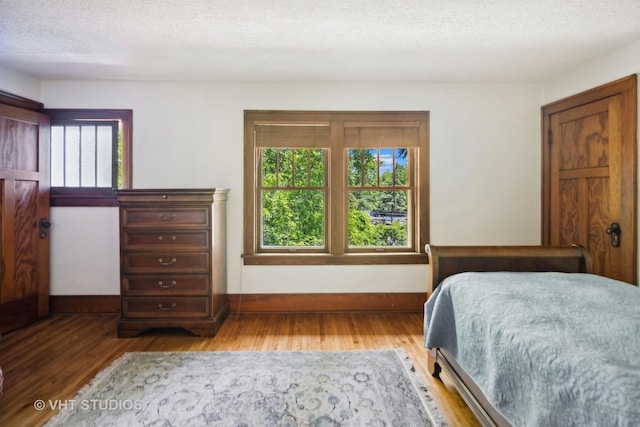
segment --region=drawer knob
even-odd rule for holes
[[[176,214],[167,215],[163,214],[159,214],[159,217],[161,221],[171,221],[174,219],[175,219]]]
[[[170,288],[176,285],[178,283],[174,280],[169,283],[165,283],[164,281],[160,280],[158,283],[159,286],[163,288]]]
[[[167,262],[168,261],[164,261],[163,258],[159,258],[158,261],[161,265],[165,266],[169,266],[175,263],[177,260],[176,258],[172,258],[172,260]]]
[[[158,306],[159,310],[164,311],[169,311],[175,308],[176,307],[176,303],[172,303],[169,307],[164,307],[164,305],[163,303],[159,303]]]

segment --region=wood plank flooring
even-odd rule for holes
[[[281,314],[229,315],[215,338],[200,338],[181,330],[153,330],[133,338],[116,338],[117,315],[105,314],[55,314],[35,324],[0,337],[0,364],[5,374],[5,393],[0,399],[0,426],[37,426],[43,424],[58,411],[48,408],[39,411],[34,408],[34,401],[63,401],[73,399],[77,391],[114,360],[127,351],[229,351],[252,350],[272,351],[283,350],[345,350],[403,348],[413,361],[438,405],[452,426],[475,426],[480,425],[445,377],[445,384],[432,378],[427,370],[426,351],[423,346],[422,317],[420,313],[316,313],[312,314]]]

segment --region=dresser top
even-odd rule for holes
[[[217,188],[186,188],[180,189],[176,188],[166,189],[168,188],[139,189],[135,189],[121,189],[117,190],[117,194],[140,194],[138,195],[147,194],[151,195],[164,194],[199,194],[206,193],[208,194],[218,192],[225,192],[229,189]]]
[[[187,189],[121,189],[117,191],[117,197],[119,202],[167,202],[172,201],[176,202],[181,201],[212,201],[215,197],[215,200],[226,200],[226,195],[229,189],[217,188],[191,188]]]

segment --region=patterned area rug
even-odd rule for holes
[[[187,352],[140,352],[126,353],[98,375],[78,393],[75,399],[49,421],[48,426],[137,426],[370,426],[446,426],[445,421],[408,357],[402,349],[355,351]]]

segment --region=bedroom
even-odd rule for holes
[[[548,103],[640,71],[640,34],[631,39],[611,51],[603,52],[542,81],[524,82],[497,77],[478,80],[464,79],[465,69],[456,69],[457,79],[389,81],[305,81],[294,79],[263,82],[109,81],[102,79],[40,79],[3,65],[0,69],[1,90],[42,102],[49,108],[125,108],[134,110],[133,163],[135,188],[230,187],[228,206],[228,289],[230,294],[402,293],[417,294],[424,293],[427,265],[365,266],[244,266],[242,260],[242,157],[243,110],[425,110],[430,112],[430,240],[442,244],[539,244],[541,213],[540,191],[540,107]],[[51,266],[50,293],[55,297],[87,295],[118,296],[119,290],[118,214],[115,208],[53,208],[51,214]]]

